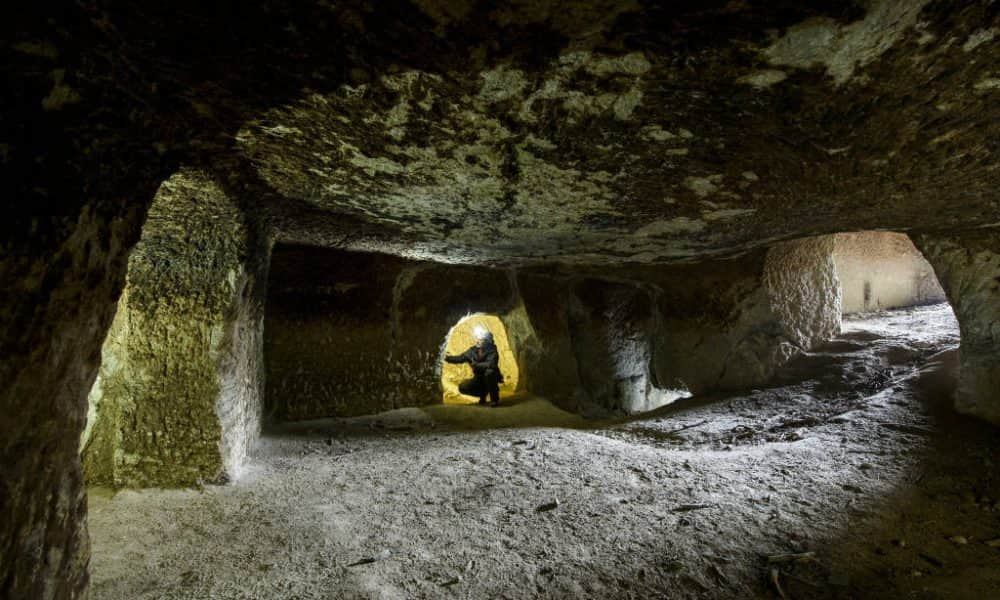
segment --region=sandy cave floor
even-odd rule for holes
[[[92,598],[698,598],[777,597],[770,574],[773,567],[786,594],[793,598],[1000,598],[1000,436],[995,428],[950,413],[947,395],[954,383],[958,330],[947,304],[848,320],[839,338],[788,365],[771,386],[747,393],[685,400],[635,420],[588,423],[536,398],[517,398],[505,407],[449,406],[401,410],[366,418],[286,425],[264,438],[239,482],[200,490],[90,491]],[[768,555],[814,552],[812,560],[767,564]]]

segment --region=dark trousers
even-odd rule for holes
[[[461,382],[458,388],[461,394],[479,398],[480,403],[485,403],[487,394],[493,404],[499,404],[499,385],[496,377],[482,375]]]

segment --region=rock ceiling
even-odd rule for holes
[[[551,260],[582,263],[673,262],[728,255],[788,237],[869,228],[908,230],[960,229],[1000,224],[996,148],[1000,135],[1000,30],[995,9],[943,10],[924,0],[874,0],[864,9],[836,3],[814,9],[774,10],[763,16],[749,2],[733,1],[712,10],[670,13],[634,2],[514,2],[486,13],[463,2],[423,2],[418,5],[439,39],[462,38],[463,56],[349,70],[345,81],[325,91],[309,90],[251,117],[236,133],[235,152],[268,198],[268,212],[285,240],[383,251],[446,262],[512,263]],[[472,24],[483,19],[491,25],[478,31]]]

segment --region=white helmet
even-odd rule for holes
[[[481,341],[491,340],[492,336],[491,332],[485,327],[481,325],[476,325],[473,330],[473,335],[476,340]]]

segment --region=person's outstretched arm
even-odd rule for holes
[[[473,348],[458,355],[445,355],[445,361],[453,364],[470,363],[474,362],[473,358],[475,355]]]

